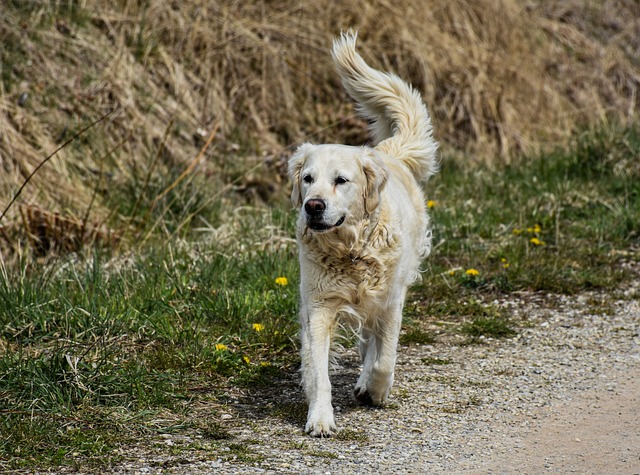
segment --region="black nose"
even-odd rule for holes
[[[321,215],[326,208],[326,204],[325,204],[324,200],[318,199],[310,199],[305,203],[304,207],[306,212],[311,216],[316,216]]]

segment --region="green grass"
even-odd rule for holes
[[[507,320],[500,318],[477,318],[468,323],[463,324],[460,330],[462,334],[469,336],[472,342],[475,342],[483,337],[496,338],[502,338],[514,336],[516,332]]]
[[[124,440],[118,426],[126,426],[125,436],[133,438],[143,432],[166,430],[153,424],[154,416],[161,411],[173,412],[175,419],[190,420],[182,414],[182,405],[197,396],[191,388],[206,388],[211,395],[232,376],[237,384],[254,384],[289,364],[294,351],[295,325],[297,301],[294,248],[272,253],[256,252],[248,256],[228,257],[212,250],[194,254],[194,248],[179,250],[168,247],[162,250],[147,249],[144,255],[124,264],[95,254],[81,264],[64,261],[44,271],[27,263],[15,269],[6,269],[0,284],[0,424],[3,436],[0,452],[14,467],[46,464],[76,464],[73,453],[100,455]],[[203,429],[204,435],[219,438],[222,433],[216,425]],[[276,285],[275,278],[284,275],[290,280],[286,286]],[[21,453],[38,453],[39,457],[23,458]],[[37,427],[44,429],[37,437]],[[70,426],[80,431],[77,435]]]
[[[335,437],[338,441],[360,442],[368,442],[369,438],[366,433],[360,430],[349,428],[343,428],[338,431]]]
[[[216,404],[226,392],[264,386],[297,366],[297,250],[291,240],[294,220],[286,203],[271,209],[246,207],[229,210],[228,196],[213,199],[216,192],[189,182],[176,187],[163,205],[169,212],[152,210],[147,200],[132,215],[147,215],[163,223],[154,229],[143,222],[138,229],[150,239],[114,255],[97,252],[84,256],[53,256],[43,261],[24,255],[0,263],[0,468],[39,470],[64,465],[89,470],[117,460],[116,449],[149,434],[168,432],[194,433],[212,441],[234,438],[217,415]],[[640,135],[634,130],[607,130],[577,138],[573,147],[537,157],[527,157],[502,169],[488,170],[444,160],[442,171],[429,185],[435,235],[433,252],[424,265],[423,279],[410,293],[403,343],[440,344],[424,323],[435,323],[476,343],[482,337],[510,337],[520,324],[489,301],[516,291],[575,293],[591,289],[616,289],[631,277],[621,264],[623,259],[638,261],[640,242]],[[213,217],[230,228],[222,234],[197,228]],[[274,411],[298,422],[306,410],[301,406]],[[245,446],[238,445],[233,454],[253,460]],[[204,419],[195,408],[204,401],[209,409]],[[428,359],[425,364],[447,364],[444,360]],[[285,276],[288,285],[278,285],[274,279]],[[360,435],[344,433],[342,437],[359,440]],[[161,191],[167,184],[148,184]],[[133,191],[128,202],[138,198]]]
[[[420,314],[492,317],[478,300],[477,296],[510,293],[519,290],[527,290],[570,294],[589,289],[613,289],[630,277],[621,265],[624,253],[637,261],[640,242],[640,138],[638,130],[611,130],[607,129],[577,137],[572,147],[536,157],[523,158],[512,165],[493,171],[463,166],[456,162],[444,162],[441,176],[434,181],[428,197],[436,203],[431,212],[435,228],[434,251],[426,263],[425,279],[414,291],[419,304],[415,311]],[[471,269],[478,271],[471,276],[466,272]]]
[[[443,365],[447,365],[451,363],[451,361],[447,359],[444,359],[432,357],[426,357],[428,358],[423,358],[422,357],[421,362],[426,365],[437,365],[435,366]]]
[[[405,345],[414,344],[419,344],[424,345],[436,343],[435,342],[437,338],[433,333],[425,331],[415,326],[411,326],[401,335],[399,340],[401,344]]]

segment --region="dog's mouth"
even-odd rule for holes
[[[332,225],[317,221],[309,221],[308,225],[313,231],[320,232],[324,232],[338,227],[343,224],[345,220],[344,214],[336,223]]]

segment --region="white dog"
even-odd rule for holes
[[[330,436],[336,429],[333,412],[329,374],[330,349],[333,335],[343,320],[359,330],[363,368],[354,389],[355,398],[363,404],[384,405],[393,384],[397,345],[407,287],[417,279],[420,260],[430,252],[431,240],[424,198],[420,184],[437,171],[436,149],[429,114],[419,94],[397,76],[374,70],[355,51],[356,33],[346,33],[334,41],[333,58],[346,90],[355,99],[362,115],[370,120],[374,146],[314,145],[306,143],[300,146],[289,162],[289,173],[293,186],[291,198],[300,211],[297,227],[301,275],[301,306],[300,310],[302,377],[309,408],[305,431],[316,437]]]

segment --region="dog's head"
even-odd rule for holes
[[[293,203],[300,211],[306,225],[314,232],[326,232],[346,224],[352,224],[367,217],[377,208],[380,198],[380,193],[386,182],[388,174],[385,165],[372,149],[365,147],[356,147],[340,145],[321,145],[303,144],[289,160],[289,175],[293,185],[291,197]]]

